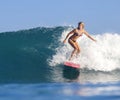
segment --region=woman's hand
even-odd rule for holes
[[[64,40],[63,42],[65,45],[66,40]]]
[[[94,39],[93,41],[96,42],[98,41]]]

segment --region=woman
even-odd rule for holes
[[[84,34],[89,38],[94,41],[96,42],[96,40],[88,34],[84,28],[84,23],[83,22],[79,22],[78,25],[79,26],[75,29],[74,29],[70,32],[68,34],[63,42],[64,44],[66,41],[69,36],[69,39],[68,38],[68,43],[74,48],[73,52],[72,52],[70,57],[69,60],[71,60],[76,53],[77,56],[80,52],[80,48],[76,40]],[[71,35],[70,38],[69,35],[70,35]]]

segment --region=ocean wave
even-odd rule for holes
[[[64,71],[64,67],[63,62],[67,60],[69,57],[73,49],[71,47],[68,43],[64,44],[62,42],[68,32],[69,32],[74,28],[72,27],[37,27],[39,28],[35,28],[27,30],[23,30],[12,32],[5,32],[0,34],[0,83],[13,82],[31,83],[46,82],[64,82],[69,81],[63,77],[69,75],[70,77],[69,72]],[[95,79],[97,79],[107,74],[101,73],[97,75],[96,76],[96,72],[99,73],[98,71],[110,71],[120,69],[120,55],[119,51],[120,47],[119,40],[120,42],[120,35],[117,33],[106,33],[102,34],[90,34],[93,36],[97,39],[97,43],[95,43],[83,35],[78,41],[81,48],[81,53],[79,57],[75,59],[74,58],[74,62],[79,63],[81,66],[81,70],[80,78],[86,81],[87,79],[85,76],[87,70],[87,77],[91,76],[91,72],[95,74],[94,80]],[[116,70],[114,75],[108,75],[108,80],[116,80],[116,76],[119,76],[119,70],[116,72]],[[89,79],[93,80],[93,77],[89,78]],[[104,79],[103,78],[102,82],[106,80]],[[54,67],[49,67],[51,66],[56,66]],[[117,77],[118,81],[119,77]],[[84,71],[85,68],[85,73]]]

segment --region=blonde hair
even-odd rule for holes
[[[79,28],[79,27],[81,24],[84,29],[84,23],[83,22],[79,22],[78,25],[78,30]]]

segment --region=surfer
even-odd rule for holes
[[[80,47],[77,42],[76,40],[84,34],[89,38],[94,41],[96,42],[96,41],[92,36],[91,37],[87,31],[86,33],[86,30],[84,28],[84,23],[83,22],[79,22],[78,25],[78,27],[74,29],[70,32],[68,33],[64,41],[62,42],[65,43],[68,37],[70,38],[68,40],[68,42],[74,49],[71,54],[70,58],[68,59],[71,60],[72,59],[74,55],[78,55],[80,52]],[[70,35],[72,36],[69,37],[69,35]]]

